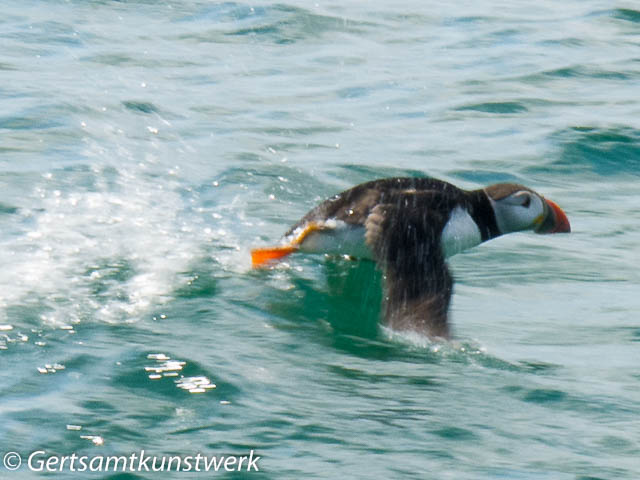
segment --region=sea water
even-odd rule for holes
[[[206,476],[284,479],[317,478],[523,479],[550,480],[638,479],[640,467],[640,8],[632,1],[504,2],[305,2],[105,1],[3,2],[0,29],[0,447],[2,478],[40,476],[38,460],[64,456],[179,456],[258,456],[259,471],[219,472]],[[381,275],[370,262],[296,254],[272,270],[252,271],[249,262],[250,247],[274,244],[299,217],[323,199],[360,182],[395,175],[436,177],[470,189],[501,181],[521,182],[563,206],[573,226],[571,235],[511,234],[453,257],[449,263],[456,281],[451,313],[454,339],[446,344],[380,327]],[[97,472],[92,478],[158,478],[142,469]],[[52,461],[53,478],[84,478],[89,475]],[[165,478],[192,478],[175,471]]]

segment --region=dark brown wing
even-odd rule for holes
[[[453,280],[449,272],[440,248],[440,236],[447,220],[435,210],[387,203],[377,205],[372,209],[365,222],[366,233],[365,238],[385,276],[385,312],[386,322],[392,329],[420,331],[434,337],[449,337],[447,314],[451,296]]]
[[[361,184],[340,193],[324,201],[309,212],[286,232],[285,236],[289,235],[298,228],[308,223],[320,223],[331,218],[351,224],[363,225],[372,209],[378,204],[383,203],[411,206],[423,205],[427,204],[433,207],[439,207],[433,202],[459,203],[464,191],[446,182],[430,178],[395,177],[375,180]]]

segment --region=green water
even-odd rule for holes
[[[151,455],[259,455],[259,471],[236,473],[54,472],[52,478],[312,478],[543,479],[556,480],[637,479],[640,474],[640,311],[638,257],[640,242],[640,35],[640,12],[634,2],[465,2],[454,5],[441,2],[215,3],[194,1],[158,2],[5,2],[0,25],[0,451],[20,453],[24,465],[13,473],[0,464],[0,478],[37,478],[48,475],[28,469],[28,455],[130,455],[144,450]],[[453,342],[437,343],[380,327],[380,275],[370,263],[297,254],[269,272],[250,270],[249,248],[276,242],[289,226],[322,199],[362,181],[393,175],[430,175],[469,189],[504,180],[522,182],[560,204],[570,218],[573,232],[563,236],[509,235],[450,259],[456,282],[451,311]]]

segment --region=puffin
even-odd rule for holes
[[[382,270],[384,282],[383,307],[384,323],[394,331],[414,331],[432,338],[450,339],[448,312],[453,289],[453,279],[446,262],[446,258],[505,234],[523,231],[532,231],[539,234],[566,233],[572,231],[567,216],[557,204],[525,186],[514,183],[500,183],[474,190],[464,190],[444,181],[426,177],[398,177],[378,179],[357,185],[322,202],[305,215],[286,232],[278,246],[252,249],[251,255],[253,268],[264,267],[295,252],[334,254],[375,261],[378,268]]]

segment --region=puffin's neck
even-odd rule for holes
[[[467,203],[466,208],[476,224],[480,232],[482,242],[498,237],[502,234],[498,227],[493,207],[484,189],[479,189],[466,192]]]

